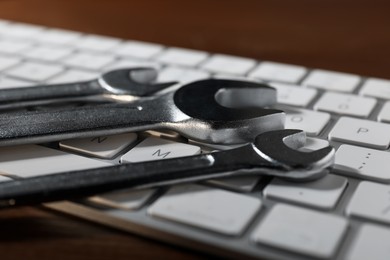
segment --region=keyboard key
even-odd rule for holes
[[[128,41],[124,43],[123,43],[114,49],[113,50],[114,53],[121,56],[127,57],[131,57],[143,59],[148,59],[153,57],[160,53],[164,48],[162,45],[143,42],[133,41]]]
[[[300,129],[306,132],[307,135],[314,136],[318,135],[323,129],[330,120],[330,116],[328,113],[311,111],[312,110],[296,109],[285,109],[286,117],[285,128],[290,129]]]
[[[20,41],[6,40],[0,39],[0,53],[11,54],[18,54],[22,53],[28,49],[32,46],[32,43],[31,43],[27,41]]]
[[[321,149],[326,147],[329,146],[329,142],[326,140],[315,138],[308,137],[307,136],[305,145],[303,149],[310,150],[308,151],[313,151]]]
[[[80,170],[84,169],[110,166],[112,164],[64,152],[36,145],[19,145],[21,146],[3,147],[0,148],[0,171],[3,173],[20,177],[30,177],[57,173],[67,171]]]
[[[390,99],[390,80],[379,79],[375,78],[370,78],[365,81],[360,91],[360,95],[370,96],[378,98],[386,99]]]
[[[162,65],[154,61],[144,60],[139,60],[127,58],[128,59],[124,59],[118,60],[106,67],[104,67],[104,71],[108,71],[117,69],[128,68],[148,67],[155,68],[153,69],[159,70],[162,66]]]
[[[45,30],[35,35],[34,40],[45,43],[59,45],[71,45],[75,43],[81,37],[81,33],[60,29],[48,29],[50,30]]]
[[[329,134],[329,139],[335,141],[339,141],[373,148],[378,149],[387,149],[390,143],[390,125],[366,120],[346,117],[341,117],[336,124]]]
[[[229,74],[240,75],[245,75],[256,65],[256,61],[252,59],[245,58],[227,55],[222,55],[218,54],[214,55],[203,64],[201,68],[209,71],[213,73]]]
[[[375,225],[369,224],[365,224],[360,227],[356,236],[346,257],[346,260],[368,260],[366,259],[375,260],[386,260],[390,259],[389,240],[390,242],[390,229]]]
[[[24,56],[28,58],[40,60],[45,61],[56,61],[65,57],[69,55],[73,52],[73,50],[67,47],[61,47],[55,46],[57,47],[47,46],[38,46],[40,47],[35,47],[23,53],[23,57]]]
[[[333,93],[329,92],[323,94],[317,103],[315,104],[314,109],[329,112],[335,113],[343,115],[347,115],[359,117],[364,117],[364,118],[368,117],[374,108],[377,102],[374,98],[361,97],[355,95],[340,93]]]
[[[21,62],[20,58],[4,56],[0,56],[0,71],[11,67],[16,65]]]
[[[292,85],[270,82],[269,85],[273,87],[277,90],[277,102],[281,104],[291,105],[293,106],[304,107],[308,106],[311,101],[315,98],[317,94],[317,90],[309,88],[304,88]]]
[[[179,48],[170,48],[157,57],[156,60],[160,62],[175,65],[194,67],[205,60],[206,59],[208,55],[206,52],[200,51],[191,50]]]
[[[62,66],[53,64],[49,64],[34,62],[25,62],[20,65],[5,72],[7,75],[22,79],[34,81],[38,82],[47,80],[52,77],[64,71],[64,69]]]
[[[263,62],[249,74],[249,77],[252,77],[264,80],[275,81],[290,83],[296,83],[305,75],[307,71],[304,67],[300,66],[270,62]]]
[[[347,178],[329,174],[324,177],[315,181],[300,183],[284,181],[279,179],[273,179],[269,185],[264,190],[264,195],[268,197],[309,206],[316,208],[329,209],[334,208],[347,185]]]
[[[274,206],[257,228],[254,233],[254,238],[256,242],[287,250],[308,255],[313,257],[330,258],[334,255],[338,246],[342,239],[347,228],[347,221],[341,217],[287,205],[279,204]]]
[[[303,81],[302,85],[333,91],[346,92],[352,92],[356,88],[360,81],[360,77],[356,75],[344,73],[336,72],[321,70],[313,70],[305,80]]]
[[[385,103],[382,108],[379,114],[378,115],[378,120],[382,122],[390,123],[390,101],[389,101]]]
[[[200,153],[200,147],[192,145],[183,143],[179,143],[168,140],[158,138],[154,137],[149,137],[140,143],[135,147],[121,157],[121,162],[136,162],[157,160],[194,155]]]
[[[15,88],[19,87],[23,87],[32,86],[36,84],[34,83],[17,79],[15,79],[7,77],[1,77],[0,75],[0,89]]]
[[[99,77],[100,73],[75,69],[70,69],[53,78],[49,80],[49,83],[54,84],[58,84],[74,82],[83,81],[87,81],[95,79]]]
[[[121,40],[116,38],[97,35],[88,35],[83,37],[76,41],[74,46],[75,46],[80,49],[91,51],[107,51],[113,49],[113,48],[118,46],[121,41]]]
[[[370,180],[389,183],[390,181],[390,173],[383,169],[390,169],[390,153],[362,147],[347,145],[341,145],[336,153],[336,157],[334,167],[335,171],[354,177]]]
[[[121,134],[109,136],[98,137],[68,140],[60,142],[60,147],[63,149],[72,151],[90,156],[99,158],[108,159],[112,158],[119,153],[132,144],[137,140],[137,135],[133,133],[124,133],[126,134]]]
[[[162,69],[159,73],[157,81],[160,82],[169,82],[178,81],[182,83],[186,83],[198,80],[205,79],[210,77],[210,74],[204,71],[190,69],[186,69],[177,67],[165,67],[167,68]]]
[[[261,177],[251,176],[245,176],[241,177],[229,177],[216,179],[207,181],[208,184],[210,184],[214,185],[218,187],[244,192],[249,192],[253,190],[259,181]]]
[[[99,70],[106,66],[115,61],[115,59],[112,55],[106,54],[100,54],[94,53],[96,54],[88,53],[76,53],[63,60],[63,63],[69,66],[79,68],[93,70]]]
[[[346,209],[347,214],[352,216],[380,222],[390,224],[390,187],[389,185],[373,183],[374,182],[362,181],[359,185],[349,203]]]
[[[91,197],[88,198],[88,201],[101,206],[111,207],[112,208],[126,210],[138,210],[155,194],[155,190],[150,189],[140,190],[136,190],[130,189],[128,190],[122,190]]]
[[[6,26],[6,27],[1,30],[0,29],[0,34],[2,34],[8,37],[23,38],[34,38],[34,36],[44,30],[44,28],[40,26],[22,23],[11,23]]]
[[[201,186],[189,185],[177,186],[169,190],[164,196],[160,198],[148,209],[148,213],[154,217],[162,218],[172,221],[206,229],[228,235],[240,235],[255,215],[260,209],[261,205],[261,201],[257,198],[226,191]]]

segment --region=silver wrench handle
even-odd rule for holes
[[[99,84],[96,80],[90,81],[66,84],[48,85],[37,86],[18,88],[6,89],[0,90],[0,104],[4,105],[5,104],[20,102],[24,102],[35,101],[36,104],[39,100],[43,103],[48,100],[55,99],[71,98],[96,95],[106,92]]]
[[[32,205],[45,202],[74,199],[78,199],[97,194],[119,189],[147,186],[159,186],[177,182],[181,183],[186,182],[205,179],[222,174],[212,172],[214,160],[211,154],[203,155],[139,163],[113,166],[88,170],[68,172],[56,174],[16,180],[2,183],[0,191],[0,208],[4,208],[13,206]]]
[[[3,114],[0,118],[0,146],[33,143],[40,143],[64,140],[66,139],[90,137],[94,136],[115,134],[127,132],[154,129],[166,119],[165,115],[162,112],[159,117],[150,112],[149,106],[142,107],[131,104],[112,104],[79,107],[46,111],[35,111],[12,113]]]

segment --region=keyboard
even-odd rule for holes
[[[244,257],[272,259],[390,259],[389,241],[390,235],[390,176],[387,172],[390,168],[390,80],[311,68],[301,66],[180,48],[151,43],[128,40],[0,20],[0,89],[30,87],[41,84],[54,84],[95,79],[103,72],[118,68],[153,67],[159,71],[158,82],[177,81],[184,83],[214,77],[235,78],[264,82],[277,89],[279,102],[274,107],[286,111],[286,128],[302,129],[308,134],[305,150],[317,150],[330,144],[336,148],[335,164],[331,172],[323,178],[309,182],[299,183],[266,177],[236,177],[144,190],[122,190],[78,200],[44,204],[49,208],[121,230],[222,257]],[[48,144],[0,147],[0,181],[9,181],[14,178],[25,178],[68,171],[192,155],[231,148],[232,146],[203,143],[187,139],[171,131],[147,131],[64,141]],[[49,110],[60,105],[27,107],[20,110]],[[83,105],[71,103],[59,106]]]

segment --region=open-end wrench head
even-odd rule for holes
[[[156,69],[148,67],[138,67],[140,68],[120,69],[109,71],[103,74],[98,80],[100,85],[104,88],[110,93],[124,95],[129,95],[142,97],[143,96],[148,96],[153,94],[175,84],[177,82],[155,83],[158,73]]]
[[[264,84],[255,82],[235,80],[213,79],[207,79],[190,83],[177,90],[174,95],[174,103],[182,112],[193,119],[192,127],[188,132],[193,131],[188,136],[199,136],[198,139],[208,142],[219,143],[239,143],[252,142],[257,135],[262,132],[284,128],[285,114],[279,110],[264,108],[275,103],[276,103],[276,90]],[[195,133],[198,129],[202,129],[202,133]]]
[[[331,167],[334,161],[335,150],[330,146],[315,151],[307,152],[297,150],[305,145],[306,135],[302,130],[288,129],[284,130],[272,131],[263,133],[257,136],[253,144],[256,151],[261,157],[276,165],[280,168],[284,168],[288,177],[292,179],[305,177],[306,175],[308,177],[320,174],[319,169],[325,169]]]

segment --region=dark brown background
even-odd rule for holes
[[[259,0],[213,1],[146,0],[142,1],[93,0],[40,0],[10,1],[0,0],[0,18],[120,37],[160,43],[170,45],[290,63],[379,77],[390,78],[390,1],[343,1],[283,0],[263,1]],[[104,259],[108,258],[119,259],[134,257],[198,258],[203,256],[198,254],[116,231],[38,208],[23,208],[0,212],[0,259]]]

